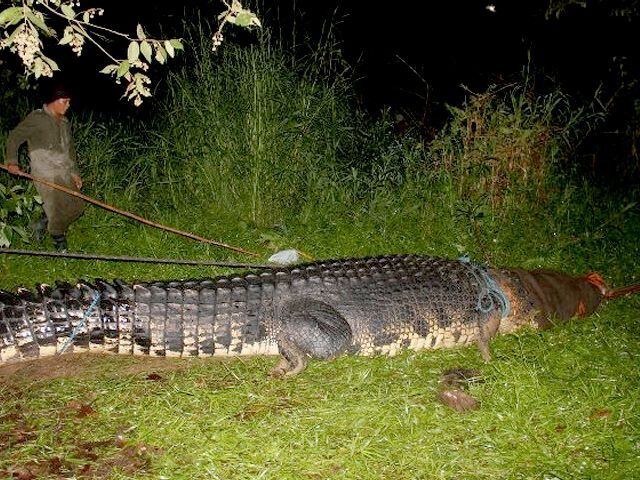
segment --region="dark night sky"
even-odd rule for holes
[[[482,91],[491,83],[514,79],[527,61],[529,51],[537,72],[552,76],[570,93],[576,95],[592,93],[600,81],[608,77],[613,57],[627,56],[637,61],[638,32],[635,23],[621,18],[611,18],[600,10],[575,8],[559,20],[544,20],[545,0],[495,1],[496,13],[486,10],[487,2],[469,0],[382,2],[359,0],[274,0],[265,3],[267,9],[261,15],[266,25],[292,39],[294,17],[298,41],[303,41],[303,35],[317,36],[323,24],[334,20],[347,59],[357,65],[358,93],[366,105],[374,110],[386,105],[402,108],[420,109],[428,87],[430,101],[437,105],[446,102],[458,102],[464,94],[461,83],[476,91]],[[115,22],[132,33],[138,20],[151,32],[158,33],[160,24],[167,31],[180,27],[186,10],[189,17],[199,10],[213,19],[220,8],[216,1],[196,0],[160,5],[156,2],[112,0],[108,2],[91,2],[105,7],[111,14],[105,15],[104,22]],[[88,109],[134,111],[118,101],[120,90],[96,73],[95,56],[87,55],[82,59],[74,60],[67,72],[74,75],[80,107]],[[399,58],[416,70],[425,81],[419,80]],[[246,40],[252,37],[241,33],[239,37]],[[126,6],[126,17],[114,12],[121,12]],[[100,58],[98,70],[104,64]],[[154,78],[163,76],[156,72]]]

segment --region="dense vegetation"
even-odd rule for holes
[[[615,285],[638,282],[638,191],[612,191],[584,180],[583,171],[571,167],[575,149],[606,112],[582,107],[558,91],[535,91],[526,75],[510,87],[495,86],[450,109],[450,120],[432,142],[425,143],[417,129],[398,133],[388,112],[374,118],[355,107],[348,70],[336,57],[319,53],[300,60],[267,43],[251,47],[228,47],[215,59],[204,45],[194,48],[195,60],[173,75],[150,123],[86,117],[75,118],[76,141],[87,193],[155,220],[265,254],[293,246],[318,258],[411,251],[454,258],[467,253],[474,261],[501,265],[556,268],[576,273],[597,269]],[[403,355],[390,360],[345,358],[313,366],[299,378],[278,382],[264,378],[272,359],[231,362],[85,358],[55,361],[50,369],[36,366],[0,371],[0,474],[35,472],[37,477],[125,478],[631,478],[640,474],[637,365],[640,348],[636,298],[605,307],[601,315],[542,334],[527,332],[496,341],[494,363],[483,366],[475,349]],[[229,259],[232,254],[138,225],[91,207],[70,232],[70,249],[99,253]],[[143,279],[214,275],[217,270],[16,258],[0,256],[0,288],[84,277]],[[433,401],[439,371],[455,365],[481,368],[485,382],[471,387],[482,403],[481,410],[460,417]],[[29,215],[6,214],[11,224],[26,226]],[[30,246],[14,235],[14,246]]]

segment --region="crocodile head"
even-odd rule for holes
[[[512,312],[509,316],[501,321],[499,333],[507,333],[529,325],[536,329],[544,329],[556,324],[567,321],[575,317],[584,317],[593,313],[605,297],[607,288],[601,276],[593,273],[584,276],[576,277],[560,272],[548,270],[533,270],[511,269],[502,271],[498,281],[511,302]]]

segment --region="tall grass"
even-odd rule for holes
[[[576,107],[559,91],[538,95],[526,81],[504,87],[490,87],[486,93],[471,95],[463,106],[450,106],[451,120],[430,145],[424,146],[416,136],[394,137],[388,115],[374,120],[354,108],[351,80],[346,72],[330,66],[339,63],[325,55],[312,55],[293,63],[288,53],[266,41],[247,47],[227,45],[219,56],[210,52],[205,31],[193,30],[191,42],[194,60],[172,75],[154,123],[139,136],[138,145],[115,126],[97,128],[97,136],[80,135],[89,172],[101,171],[94,184],[102,191],[125,189],[128,199],[137,191],[161,208],[207,208],[213,211],[236,212],[237,217],[261,228],[281,222],[293,211],[307,217],[320,213],[370,207],[382,201],[378,196],[423,199],[426,195],[438,203],[444,194],[449,212],[461,211],[472,217],[487,210],[502,215],[511,199],[520,204],[524,193],[531,202],[546,201],[580,132],[595,119]],[[91,120],[80,131],[96,132]],[[98,168],[107,164],[107,171]]]
[[[284,208],[298,209],[307,202],[319,199],[328,194],[326,187],[339,177],[342,166],[354,142],[354,121],[352,112],[340,86],[302,77],[292,71],[286,55],[267,46],[246,48],[228,47],[220,59],[202,55],[195,78],[187,71],[177,74],[172,80],[170,94],[164,109],[167,122],[161,129],[162,149],[158,155],[173,159],[169,174],[175,178],[190,178],[188,196],[216,204],[217,208],[242,212],[246,219],[258,225],[267,225],[279,219]],[[181,202],[173,190],[172,202]]]
[[[637,195],[632,192],[621,197],[602,193],[570,176],[571,152],[600,117],[578,106],[560,91],[537,92],[525,74],[521,82],[489,87],[485,93],[470,94],[464,104],[450,107],[450,120],[431,143],[426,144],[417,132],[396,136],[389,111],[374,118],[354,106],[354,80],[329,41],[327,49],[293,60],[290,52],[265,38],[253,45],[240,47],[228,44],[217,54],[211,53],[207,31],[192,27],[189,34],[190,59],[167,80],[166,93],[156,98],[155,114],[147,124],[88,118],[75,123],[80,163],[89,193],[159,221],[217,239],[239,242],[248,248],[268,250],[296,246],[319,256],[376,254],[388,251],[415,251],[450,256],[468,253],[478,260],[527,266],[581,266],[573,251],[592,257],[582,246],[604,252],[613,225],[626,233],[637,217]],[[107,221],[106,233],[113,222],[85,215],[83,231],[87,249],[156,254],[161,245],[165,255],[180,240],[138,232],[123,243],[97,239],[92,229]],[[604,255],[594,263],[604,265]],[[181,256],[191,252],[180,247]]]
[[[440,162],[439,167],[452,174],[458,197],[486,195],[493,206],[501,206],[510,193],[532,193],[536,200],[544,200],[559,177],[566,177],[568,172],[564,168],[568,157],[580,142],[585,130],[589,130],[601,117],[601,113],[591,113],[572,104],[571,100],[558,89],[542,95],[535,92],[525,76],[522,82],[503,86],[492,86],[483,94],[472,94],[462,107],[450,106],[451,120],[432,143],[430,152],[433,158]]]

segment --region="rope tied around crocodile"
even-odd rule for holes
[[[468,256],[459,257],[460,262],[468,265],[471,273],[475,279],[480,289],[476,309],[480,313],[487,315],[495,309],[499,309],[501,313],[501,318],[505,318],[511,314],[511,305],[509,299],[499,285],[488,273],[486,268],[471,262]]]
[[[74,340],[81,328],[85,326],[87,320],[92,313],[95,308],[100,300],[101,296],[97,290],[93,290],[93,298],[92,302],[87,309],[83,314],[82,320],[78,323],[64,343],[57,355],[60,355],[65,352],[65,351]]]

